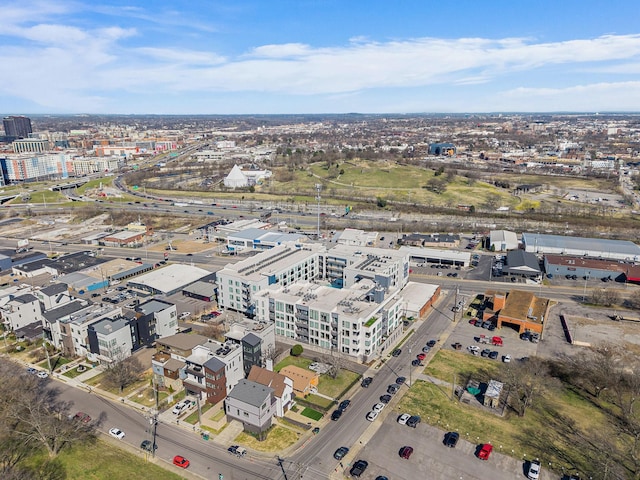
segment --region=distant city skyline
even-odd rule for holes
[[[196,0],[191,2],[145,1],[28,0],[22,3],[0,0],[0,108],[3,114],[89,113],[120,114],[275,114],[545,112],[640,112],[640,2],[629,0],[573,0],[428,2],[416,0],[393,2],[378,0],[238,0],[234,1]]]

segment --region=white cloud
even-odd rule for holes
[[[529,38],[486,39],[482,38],[439,39],[430,37],[381,42],[365,37],[354,37],[344,46],[320,47],[295,42],[259,45],[236,57],[201,47],[191,49],[186,46],[156,46],[142,31],[114,26],[93,29],[59,23],[61,13],[72,14],[71,4],[61,3],[55,8],[42,1],[42,11],[31,12],[29,8],[9,7],[0,14],[0,31],[4,46],[0,53],[0,75],[12,81],[0,83],[0,94],[24,98],[50,107],[105,101],[110,97],[116,98],[124,92],[168,94],[235,92],[256,92],[304,96],[322,95],[335,101],[375,90],[420,89],[437,85],[459,98],[458,92],[483,84],[506,93],[493,95],[490,111],[521,102],[538,110],[540,105],[563,101],[570,105],[594,101],[593,96],[620,106],[622,90],[633,93],[628,99],[629,110],[640,108],[635,82],[588,83],[585,72],[602,72],[610,75],[639,73],[640,35],[608,35],[594,38],[541,43]],[[579,71],[583,85],[562,89],[553,88],[553,78],[536,74],[551,66],[566,80]],[[541,82],[552,88],[509,89],[507,84],[526,71],[532,85]],[[143,18],[148,15],[144,10],[123,8],[130,17]],[[123,9],[103,7],[115,15]],[[126,41],[135,35],[135,45]],[[171,15],[170,21],[182,21]],[[56,16],[58,23],[47,20]]]

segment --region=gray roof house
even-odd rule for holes
[[[275,406],[274,389],[250,380],[242,379],[231,391],[227,396],[225,403],[225,408],[228,419],[242,422],[244,429],[258,435],[260,440],[271,426],[272,418],[276,410]]]

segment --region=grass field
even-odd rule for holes
[[[67,473],[66,480],[128,480],[132,478],[152,478],[156,480],[177,480],[184,478],[153,463],[147,462],[142,458],[113,446],[106,442],[98,441],[92,445],[81,445],[62,452],[59,458]]]
[[[309,359],[301,357],[295,357],[290,355],[274,366],[274,371],[278,372],[286,366],[293,365],[297,366],[301,368],[308,369],[309,365],[314,362]]]
[[[263,441],[259,441],[254,437],[244,432],[237,436],[234,441],[249,448],[263,452],[279,452],[296,442],[299,434],[286,428],[279,426],[275,426],[267,433],[267,438]]]
[[[318,392],[319,392],[332,398],[336,399],[340,398],[351,385],[359,379],[360,375],[354,372],[348,371],[350,370],[341,369],[335,379],[325,374],[320,376],[318,388]]]
[[[543,397],[537,399],[522,418],[507,410],[504,417],[480,408],[461,403],[457,399],[453,401],[451,388],[424,381],[416,381],[397,407],[398,413],[419,414],[425,422],[437,427],[444,432],[452,430],[458,431],[462,437],[473,443],[491,442],[498,450],[518,458],[540,457],[558,467],[582,469],[580,462],[588,461],[569,439],[577,430],[588,431],[597,428],[604,434],[615,435],[613,428],[609,426],[605,415],[592,401],[563,386],[556,386]],[[497,363],[456,352],[440,351],[424,372],[451,383],[454,372],[460,385],[467,376],[481,381],[491,379],[497,368]]]

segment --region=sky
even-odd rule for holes
[[[640,5],[638,0],[322,0],[117,0],[106,2],[99,0],[0,0],[0,111],[4,114],[88,113],[125,114],[473,113],[478,112],[640,112]]]

